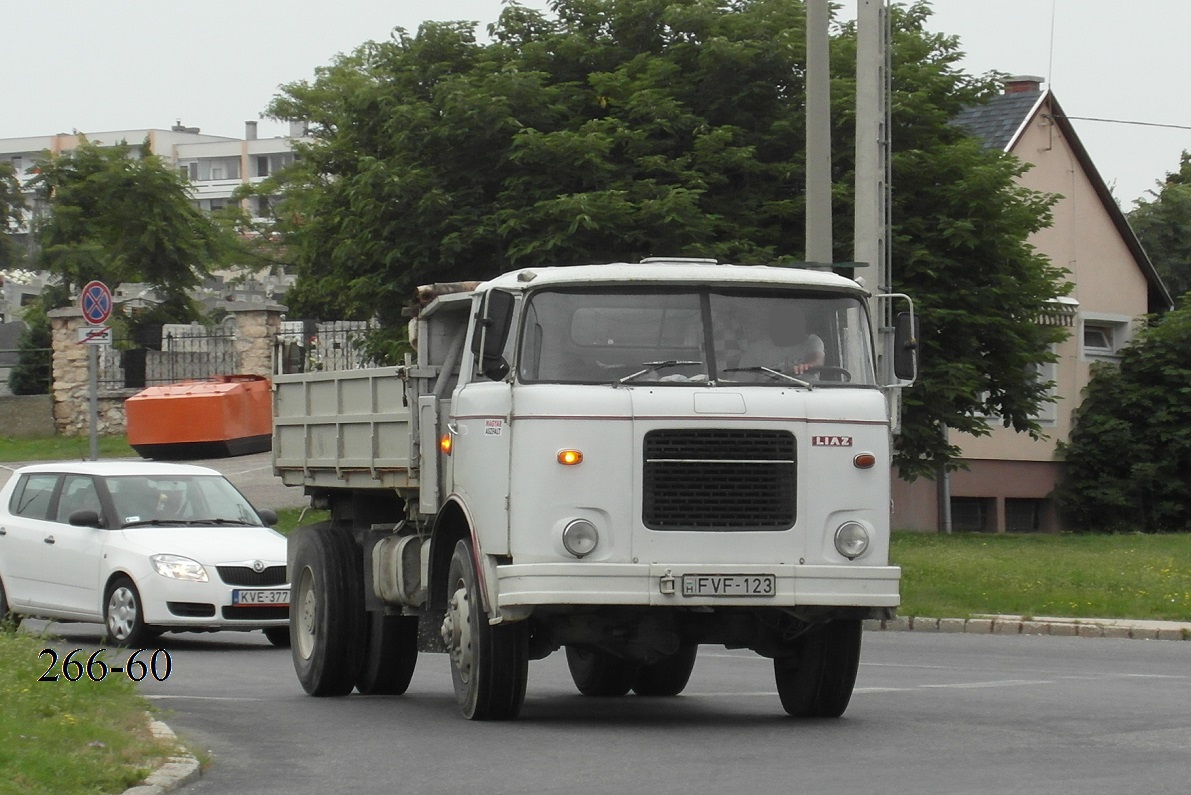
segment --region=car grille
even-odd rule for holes
[[[271,566],[258,573],[250,567],[244,566],[216,566],[217,570],[222,580],[225,584],[236,586],[275,586],[287,584],[286,566]]]
[[[289,620],[289,605],[279,605],[255,606],[224,606],[221,611],[223,619],[230,620],[253,621],[270,620]]]
[[[173,602],[167,602],[167,609],[174,615],[184,617],[214,617],[216,612],[215,605],[207,603]]]
[[[795,439],[790,432],[752,429],[670,429],[649,431],[644,439],[643,521],[646,527],[655,530],[729,531],[734,530],[784,530],[793,526],[796,516],[796,460]]]

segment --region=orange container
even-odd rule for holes
[[[127,434],[130,446],[145,458],[170,459],[227,457],[270,450],[272,415],[270,381],[264,377],[252,375],[225,375],[202,381],[186,381],[175,384],[147,388],[125,401]]]

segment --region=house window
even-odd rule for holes
[[[269,158],[266,156],[259,156],[256,158],[257,168],[257,177],[267,177],[269,174]]]
[[[213,166],[211,170],[211,180],[220,180],[224,179],[224,168],[221,166]]]
[[[197,162],[192,162],[188,164],[189,179],[193,182],[199,180],[199,166]]]
[[[970,532],[989,532],[994,528],[995,508],[995,499],[991,498],[965,497],[951,497],[951,519],[953,531]]]
[[[1040,531],[1042,524],[1042,517],[1046,500],[1036,499],[1006,498],[1005,503],[1005,531],[1011,533],[1032,533]]]
[[[1118,361],[1120,352],[1130,341],[1131,333],[1131,323],[1129,317],[1119,316],[1085,314],[1082,321],[1082,355],[1085,360]]]

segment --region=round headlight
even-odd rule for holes
[[[562,540],[564,548],[571,554],[581,559],[590,553],[596,548],[599,539],[596,527],[589,521],[585,519],[576,519],[567,524],[562,533]]]
[[[848,521],[837,528],[834,541],[837,551],[843,556],[851,560],[863,555],[869,545],[869,532],[861,523],[854,521]]]

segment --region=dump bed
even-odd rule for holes
[[[403,366],[360,370],[275,376],[273,453],[275,470],[285,484],[332,488],[418,488],[418,469],[414,412],[418,402],[406,394],[407,370]]]

